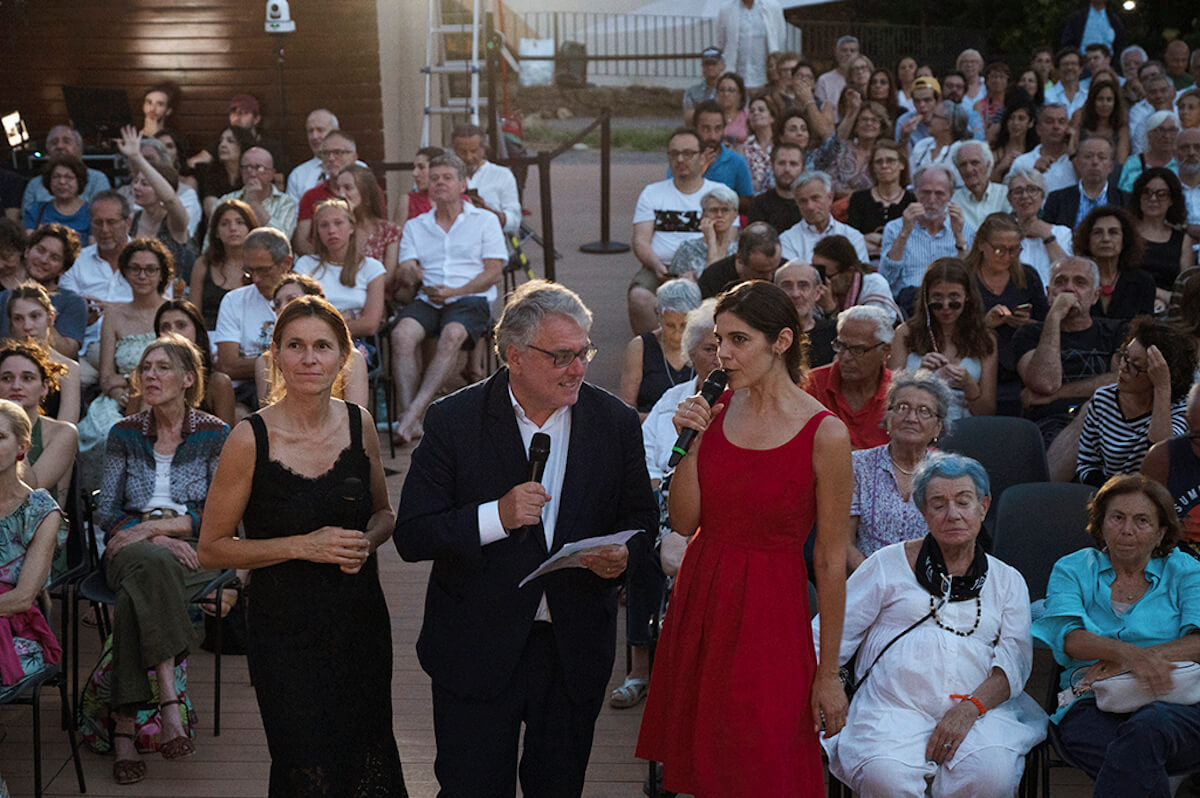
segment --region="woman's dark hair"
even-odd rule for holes
[[[248,232],[258,227],[256,216],[252,208],[242,200],[230,199],[220,203],[214,209],[209,222],[207,260],[210,265],[222,264],[228,256],[224,244],[220,239],[218,233],[218,226],[223,216],[230,211],[237,213],[246,225]]]
[[[81,250],[81,246],[78,233],[74,230],[63,225],[54,223],[48,223],[40,226],[29,236],[26,247],[31,248],[46,238],[55,238],[61,242],[63,249],[63,260],[62,271],[66,271],[73,265]]]
[[[174,144],[176,152],[175,159],[172,165],[183,175],[191,174],[192,170],[189,169],[186,162],[187,154],[190,150],[190,143],[185,134],[177,130],[166,129],[158,131],[155,135],[155,138],[161,140],[165,138],[170,138]]]
[[[191,320],[194,330],[195,343],[200,352],[203,368],[206,375],[211,373],[213,368],[210,340],[202,315],[196,306],[188,300],[174,299],[163,303],[156,312],[153,324],[153,328],[156,335],[162,335],[160,328],[161,320],[164,314],[169,311],[177,311],[183,313]]]
[[[849,270],[864,273],[870,273],[875,270],[868,264],[861,262],[854,247],[845,236],[837,235],[832,235],[821,239],[814,245],[813,254],[833,261],[839,264],[839,273]],[[828,277],[822,273],[823,278]]]
[[[30,235],[28,241],[23,226],[4,216],[0,216],[0,253],[9,252],[21,254],[33,243],[33,237],[36,233]],[[46,225],[38,229],[43,229],[51,225]],[[78,240],[76,236],[76,246],[78,249]]]
[[[776,126],[777,134],[777,138],[781,135],[786,126],[787,121],[793,118],[798,118],[805,122],[805,128],[809,130],[809,143],[803,151],[806,153],[816,148],[813,145],[811,128],[802,109],[796,108],[792,108],[783,112],[782,116],[778,117]]]
[[[1123,343],[1123,348],[1135,340],[1148,350],[1152,345],[1158,348],[1165,360],[1170,372],[1170,398],[1172,403],[1178,402],[1186,396],[1191,387],[1197,366],[1197,353],[1195,345],[1190,336],[1166,323],[1145,315],[1133,318]]]
[[[1182,289],[1180,302],[1181,310],[1181,326],[1186,333],[1194,337],[1200,337],[1200,280],[1194,277],[1185,281]]]
[[[1089,504],[1087,530],[1098,548],[1103,550],[1107,547],[1103,534],[1103,526],[1109,503],[1116,497],[1138,493],[1144,495],[1155,505],[1158,525],[1164,528],[1163,539],[1152,552],[1152,557],[1165,557],[1169,555],[1180,539],[1182,528],[1174,507],[1174,500],[1165,487],[1158,482],[1139,473],[1112,476],[1100,489]]]
[[[24,358],[33,363],[39,372],[42,382],[48,387],[51,392],[58,390],[60,378],[68,374],[68,367],[53,360],[47,348],[32,340],[6,339],[0,342],[0,368],[9,357],[15,356]]]
[[[1010,213],[996,212],[988,215],[979,225],[970,250],[964,260],[970,272],[977,277],[983,265],[983,248],[991,245],[989,239],[998,233],[1014,233],[1020,236],[1022,231]],[[1026,287],[1024,268],[1017,257],[1010,265],[1010,279],[1021,291]]]
[[[873,182],[878,183],[874,170],[873,162],[877,153],[882,150],[887,150],[899,158],[900,164],[899,184],[902,188],[911,182],[909,160],[907,148],[887,135],[882,135],[873,144],[866,172]]]
[[[954,343],[961,356],[983,358],[995,351],[995,339],[984,319],[984,310],[978,286],[967,264],[958,258],[942,257],[932,262],[925,272],[917,296],[913,315],[907,320],[909,350],[920,355],[944,349],[947,342],[936,340],[938,333],[934,330],[928,304],[928,296],[933,286],[939,283],[950,283],[962,287],[964,292],[964,305],[951,334]]]
[[[727,80],[732,80],[737,87],[739,96],[738,107],[739,110],[746,108],[747,102],[747,96],[745,83],[742,77],[735,72],[725,72],[717,80],[715,85],[719,88],[722,81]]]
[[[54,171],[59,167],[65,167],[71,170],[77,180],[77,186],[76,197],[82,194],[88,182],[88,173],[87,168],[79,157],[69,154],[60,154],[50,158],[42,169],[41,180],[44,187],[49,193],[51,189],[51,178]]]
[[[1111,113],[1107,121],[1114,131],[1119,130],[1124,123],[1125,115],[1122,94],[1119,86],[1105,81],[1093,81],[1089,88],[1088,95],[1082,108],[1080,120],[1080,129],[1085,131],[1098,129],[1100,118],[1096,109],[1097,98],[1100,91],[1108,88],[1114,95],[1114,105]]]
[[[1011,116],[1019,110],[1024,110],[1028,115],[1032,123],[1037,121],[1037,106],[1025,90],[1019,86],[1013,86],[1008,89],[1005,96],[1005,105],[999,128],[991,145],[993,149],[1003,149],[1008,145],[1010,138],[1008,126]],[[1039,138],[1036,132],[1036,125],[1032,125],[1027,131],[1025,139],[1025,152],[1031,151],[1039,142]]]
[[[171,281],[173,276],[174,262],[172,255],[162,242],[155,238],[142,237],[134,239],[125,245],[118,257],[118,266],[121,273],[128,278],[125,274],[132,256],[138,252],[149,252],[155,255],[159,262],[160,272],[157,290],[160,295],[164,292]]]
[[[380,190],[378,181],[371,169],[357,164],[351,164],[342,170],[339,174],[349,174],[355,181],[360,197],[360,204],[355,216],[360,217],[368,213],[372,219],[384,220],[387,215],[380,199]]]
[[[890,70],[882,68],[877,68],[872,72],[867,85],[867,96],[864,100],[869,99],[871,84],[877,75],[883,74],[888,79],[888,92],[886,97],[881,100],[872,98],[872,101],[879,103],[883,106],[890,119],[896,120],[903,111],[899,104],[897,97],[897,80]]]
[[[765,91],[761,91],[750,98],[747,108],[756,101],[762,101],[767,107],[772,119],[772,143],[777,142],[781,131],[781,121],[783,114],[783,109],[779,101],[774,94]],[[753,134],[752,129],[749,133]]]
[[[435,146],[421,147],[415,154],[419,156],[424,156],[428,159],[431,160],[436,157],[443,155],[445,151],[443,148]]]
[[[1090,237],[1094,226],[1100,219],[1114,217],[1120,222],[1122,230],[1122,246],[1117,265],[1120,272],[1132,271],[1141,267],[1144,243],[1133,216],[1126,209],[1106,205],[1095,208],[1087,214],[1073,233],[1073,247],[1075,255],[1081,255],[1089,258],[1093,257],[1090,247]]]
[[[1162,179],[1167,185],[1170,195],[1170,204],[1167,210],[1165,220],[1169,225],[1184,225],[1187,221],[1187,211],[1181,182],[1174,172],[1164,167],[1151,167],[1144,170],[1135,181],[1129,195],[1129,210],[1139,219],[1143,219],[1142,202],[1142,194],[1147,184],[1152,180],[1156,178]]]
[[[790,378],[798,384],[807,370],[807,336],[800,327],[800,320],[795,308],[785,292],[772,283],[761,280],[753,280],[740,283],[720,294],[714,312],[714,317],[727,312],[736,316],[754,329],[764,334],[769,341],[775,342],[785,328],[793,332],[793,341],[783,356]]]

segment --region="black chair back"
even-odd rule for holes
[[[1050,574],[1054,565],[1061,557],[1095,544],[1087,531],[1088,504],[1095,493],[1094,487],[1073,483],[1038,482],[1011,486],[1000,496],[993,555],[1017,569],[1026,580],[1031,600],[1044,599]]]
[[[1002,416],[967,417],[954,422],[949,433],[943,437],[939,445],[942,450],[961,454],[979,461],[988,473],[993,501],[984,525],[990,530],[995,530],[999,499],[1010,486],[1034,482],[1048,482],[1050,478],[1045,449],[1038,426],[1027,419]]]

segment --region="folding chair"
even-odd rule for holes
[[[42,771],[41,724],[40,702],[42,688],[47,685],[57,686],[63,706],[67,706],[68,696],[66,686],[66,676],[58,665],[48,665],[27,676],[13,687],[7,698],[0,699],[0,706],[12,704],[30,705],[32,712],[34,782],[34,798],[41,798],[43,792]],[[68,723],[66,730],[80,792],[86,794],[86,786],[81,763],[79,756],[74,724]]]
[[[988,473],[992,494],[992,503],[984,522],[988,531],[994,533],[997,521],[998,500],[1010,486],[1030,482],[1049,482],[1050,477],[1044,444],[1036,424],[1026,419],[1002,416],[965,417],[953,423],[949,433],[943,437],[939,445],[942,450],[963,454],[979,461]]]

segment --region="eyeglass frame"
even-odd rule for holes
[[[857,359],[882,346],[887,342],[880,341],[871,346],[853,345],[847,344],[840,339],[835,337],[830,345],[835,354],[840,354],[844,352]]]
[[[527,348],[540,352],[552,358],[552,366],[557,369],[565,369],[571,366],[576,359],[580,359],[584,362],[585,366],[592,361],[599,349],[589,340],[585,346],[578,351],[566,349],[552,351],[528,343]],[[570,356],[566,362],[559,364],[560,359]]]

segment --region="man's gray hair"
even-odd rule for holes
[[[151,150],[155,155],[158,160],[165,164],[171,164],[171,158],[163,142],[155,137],[152,136],[148,137],[143,137],[140,143],[140,148],[144,154],[146,150]]]
[[[83,138],[80,132],[69,125],[63,124],[59,124],[51,128],[47,135],[47,150],[50,139],[54,138],[57,133],[61,130],[66,130],[71,133],[81,154],[84,150],[84,143]]]
[[[436,167],[450,167],[455,169],[460,180],[465,180],[467,176],[465,163],[452,152],[446,151],[440,155],[436,156],[430,160],[429,169],[431,170]]]
[[[477,125],[471,124],[463,124],[455,127],[451,134],[451,142],[458,140],[478,136],[483,144],[487,142],[487,137],[483,130]]]
[[[808,183],[815,181],[821,181],[827,192],[831,193],[833,190],[833,179],[828,173],[820,170],[812,169],[808,169],[801,173],[793,182],[791,188],[794,193]]]
[[[837,319],[837,330],[839,335],[847,322],[854,321],[867,322],[875,326],[875,337],[877,341],[884,343],[890,343],[894,340],[893,314],[883,308],[871,305],[854,305],[840,313]]]
[[[1148,90],[1152,84],[1163,83],[1168,84],[1171,89],[1175,89],[1174,84],[1171,78],[1163,72],[1158,72],[1143,81],[1143,89]]]
[[[106,189],[95,194],[89,202],[89,208],[94,207],[97,202],[108,201],[113,201],[118,203],[120,207],[122,218],[129,219],[132,214],[132,207],[129,201],[125,196],[115,189]]]
[[[953,192],[958,177],[955,171],[950,167],[943,163],[931,163],[921,167],[915,173],[912,180],[914,189],[920,185],[924,176],[933,172],[940,172],[946,177],[950,184],[951,190]]]
[[[690,279],[679,278],[669,280],[660,286],[656,292],[656,310],[659,315],[668,312],[687,313],[699,306],[702,300],[701,292],[697,283]]]
[[[273,264],[278,266],[292,255],[292,249],[286,235],[275,227],[257,227],[249,233],[245,239],[242,247],[244,252],[251,250],[266,251],[271,258]]]
[[[739,197],[732,189],[722,183],[715,187],[704,194],[701,199],[700,203],[702,209],[706,209],[712,203],[716,203],[737,210],[739,203]]]
[[[701,302],[699,306],[688,312],[686,323],[682,339],[683,352],[688,361],[691,362],[691,353],[703,339],[712,337],[715,326],[714,314],[717,300],[714,296]]]
[[[994,165],[994,156],[990,147],[986,146],[985,142],[973,139],[959,141],[952,145],[951,154],[951,159],[957,168],[959,164],[959,158],[963,151],[969,146],[975,146],[979,151],[980,156],[990,173]]]
[[[306,119],[318,113],[323,113],[328,115],[332,121],[331,129],[337,129],[341,127],[337,116],[331,110],[324,108],[317,108],[310,111],[306,118]]]
[[[1050,102],[1046,102],[1038,113],[1039,121],[1046,111],[1053,109],[1061,109],[1069,118],[1070,112],[1068,106],[1062,103]]]
[[[858,38],[852,35],[843,35],[837,39],[835,46],[840,46],[844,44],[849,43],[860,44]]]
[[[739,235],[736,257],[744,265],[752,254],[759,254],[769,256],[775,254],[780,245],[778,233],[768,222],[758,221],[748,225]]]
[[[1011,187],[1012,182],[1017,179],[1024,179],[1033,184],[1045,194],[1046,184],[1043,174],[1034,168],[1019,168],[1010,170],[1004,179],[1004,185]]]
[[[1099,288],[1101,279],[1098,264],[1090,258],[1079,255],[1068,255],[1058,260],[1051,265],[1049,272],[1050,281],[1053,281],[1055,272],[1064,265],[1073,262],[1082,263],[1090,267],[1093,289]]]
[[[1125,56],[1130,53],[1136,53],[1141,55],[1143,62],[1148,59],[1148,55],[1144,48],[1136,44],[1127,47],[1120,53],[1119,60],[1123,61]]]
[[[547,317],[553,315],[565,316],[575,322],[585,333],[589,332],[592,324],[592,314],[576,293],[559,284],[543,280],[533,280],[523,284],[511,295],[504,308],[495,330],[495,350],[501,362],[507,363],[507,349],[512,346],[520,350],[527,349],[540,326]]]
[[[894,403],[896,395],[902,390],[910,388],[924,391],[934,398],[937,408],[937,416],[942,425],[942,436],[949,432],[950,424],[948,414],[953,398],[952,392],[946,381],[931,370],[919,368],[914,370],[905,370],[894,372],[886,394],[885,406],[890,408]]]

